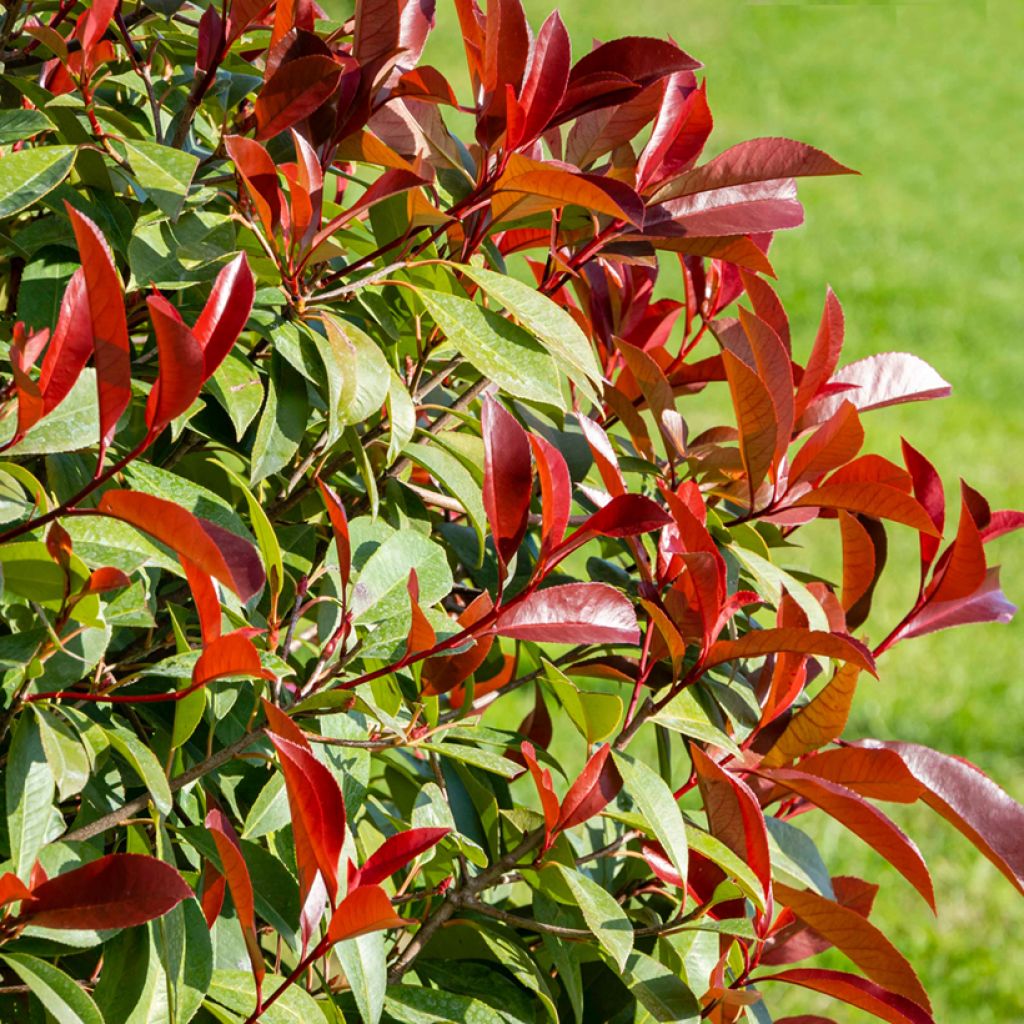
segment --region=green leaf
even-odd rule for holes
[[[199,158],[182,150],[147,141],[133,141],[125,140],[123,144],[136,181],[156,206],[173,220],[177,218],[182,208],[199,162]]]
[[[418,289],[417,294],[434,320],[454,347],[481,373],[511,395],[565,409],[563,396],[558,385],[559,375],[554,361],[529,333],[499,315],[459,296],[427,289]]]
[[[175,750],[179,748],[191,738],[202,719],[206,709],[207,701],[206,688],[201,688],[175,702],[171,739],[171,748]]]
[[[690,828],[688,832],[689,847],[715,863],[733,879],[745,895],[754,902],[759,909],[764,910],[764,895],[762,886],[751,868],[727,846],[713,836],[696,828]]]
[[[0,958],[24,982],[46,1010],[60,1024],[104,1024],[104,1019],[92,998],[70,977],[58,968],[45,961],[23,953],[8,952],[3,954]]]
[[[766,814],[765,821],[767,826],[773,872],[779,879],[797,888],[810,888],[829,899],[835,899],[830,873],[824,863],[813,839],[800,829],[790,823]]]
[[[291,820],[283,774],[276,772],[271,775],[253,803],[245,820],[242,837],[248,839],[256,839],[289,825]]]
[[[51,131],[55,129],[55,125],[41,110],[13,109],[0,113],[0,145],[5,145],[26,139],[45,131]]]
[[[358,424],[376,414],[384,403],[390,387],[391,370],[380,348],[375,341],[352,323],[335,317],[323,316],[327,345],[317,345],[331,375],[330,363],[333,357],[335,367],[334,371],[341,383],[335,409],[338,427]],[[338,431],[333,431],[333,436],[337,436]]]
[[[387,985],[387,972],[383,932],[377,931],[340,942],[333,947],[354,996],[363,1024],[378,1024],[383,1012]]]
[[[9,850],[14,870],[22,882],[27,882],[40,851],[49,838],[55,787],[54,777],[46,758],[38,719],[32,714],[23,712],[16,721],[4,773]]]
[[[219,969],[214,971],[206,1001],[207,1006],[212,1002],[219,1004],[238,1014],[249,1015],[254,1011],[256,1004],[254,981],[249,971]],[[272,1006],[262,1012],[260,1019],[261,1024],[328,1024],[316,1001],[298,985],[292,985]],[[264,980],[263,990],[266,995],[275,991],[285,980],[279,975],[268,974]]]
[[[421,534],[408,530],[394,533],[377,548],[360,571],[354,587],[351,608],[354,621],[379,622],[406,612],[410,606],[407,588],[410,570],[416,569],[420,589],[419,604],[426,609],[448,595],[453,585],[452,575],[444,549]]]
[[[109,728],[104,731],[112,747],[128,762],[147,788],[158,811],[165,816],[170,812],[172,804],[172,795],[163,768],[152,750],[133,734],[122,728]]]
[[[56,783],[59,799],[63,800],[80,793],[89,780],[92,764],[89,752],[64,720],[41,708],[36,709],[41,739],[46,758]]]
[[[164,217],[142,218],[138,221],[128,246],[128,260],[131,271],[129,290],[148,288],[152,284],[164,290],[181,290],[196,282],[211,280],[235,250],[235,227],[225,214],[203,210],[186,211],[173,223]]]
[[[251,361],[231,351],[208,381],[206,386],[228,415],[235,429],[236,440],[240,440],[263,406],[264,390],[261,378]]]
[[[99,441],[99,415],[95,371],[86,367],[62,403],[33,426],[19,443],[8,450],[8,454],[18,456],[70,452],[90,447]],[[16,427],[12,416],[0,425],[0,443],[6,442],[13,434]]]
[[[590,342],[573,317],[552,300],[533,287],[510,276],[471,265],[459,265],[459,271],[475,282],[492,298],[498,301],[525,328],[539,339],[558,362],[562,363],[571,379],[591,392],[590,383],[600,384],[602,374]]]
[[[390,374],[390,380],[387,398],[387,405],[390,429],[387,457],[388,466],[393,464],[415,433],[417,416],[415,404],[401,378],[392,370]]]
[[[734,543],[727,548],[727,552],[731,554],[748,570],[755,580],[759,593],[777,607],[781,599],[783,589],[788,592],[807,617],[810,629],[828,632],[830,628],[826,614],[821,604],[800,581],[773,563],[752,551]]]
[[[15,541],[0,546],[0,565],[3,575],[3,589],[9,593],[33,600],[46,606],[58,606],[62,603],[67,578],[65,572],[50,556],[43,541]],[[71,586],[83,583],[86,575],[72,571]]]
[[[546,659],[542,659],[545,675],[545,680],[557,697],[570,719],[590,745],[608,738],[617,730],[623,711],[623,701],[618,695],[599,692],[581,691],[572,680]]]
[[[385,1006],[388,1016],[404,1024],[524,1024],[521,1019],[496,1008],[481,1000],[465,995],[412,985],[393,985],[388,988]]]
[[[676,974],[653,957],[635,950],[629,957],[622,974],[622,980],[648,1013],[635,1016],[637,1024],[650,1020],[675,1024],[696,1024],[701,1018],[700,1013],[701,1007],[695,995]]]
[[[431,474],[441,486],[460,502],[473,526],[479,540],[480,559],[482,562],[487,528],[487,519],[482,500],[482,489],[467,469],[452,455],[436,444],[431,445],[416,443],[406,446],[403,453],[413,462]]]
[[[253,449],[249,482],[254,484],[282,469],[295,455],[303,438],[309,418],[309,400],[304,379],[275,353],[272,359],[266,401],[259,423]]]
[[[662,778],[645,764],[622,752],[613,752],[614,758],[624,782],[627,793],[631,796],[682,879],[687,879],[688,857],[687,835],[683,817],[672,791]]]
[[[506,778],[513,778],[522,772],[522,767],[516,763],[499,755],[470,746],[448,742],[442,744],[420,743],[418,748],[432,751],[443,757],[449,758]]]
[[[552,864],[543,871],[556,871],[571,893],[574,901],[580,910],[588,928],[597,938],[602,947],[608,952],[620,970],[624,969],[633,948],[633,930],[629,920],[613,897],[598,883],[577,871],[560,864]]]
[[[59,185],[70,172],[76,155],[76,147],[63,145],[30,148],[6,155],[0,163],[0,219],[9,217],[31,206]]]
[[[263,507],[250,490],[243,479],[222,463],[214,459],[214,464],[218,465],[241,492],[245,500],[249,513],[250,521],[265,568],[270,592],[275,595],[280,594],[284,579],[284,567],[282,551],[275,531]]]
[[[692,692],[688,689],[682,691],[663,708],[650,718],[650,721],[683,735],[714,744],[737,756],[741,753],[734,740],[711,722],[708,716]]]

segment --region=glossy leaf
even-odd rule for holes
[[[372,931],[403,926],[408,923],[396,913],[385,891],[378,885],[367,884],[356,888],[343,899],[333,914],[328,929],[328,938],[333,943],[365,934]]]
[[[513,558],[526,532],[533,481],[530,444],[525,431],[503,407],[491,399],[484,401],[481,424],[484,442],[484,474],[483,501],[500,561],[504,566]]]
[[[635,644],[640,642],[634,607],[622,594],[611,587],[600,583],[570,583],[536,591],[500,610],[496,622],[496,630],[501,635],[515,639],[554,643],[614,643]]]

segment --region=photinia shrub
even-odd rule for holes
[[[829,873],[803,817],[830,816],[892,865],[934,909],[933,882],[918,850],[883,805],[924,801],[1024,890],[1024,810],[968,761],[902,741],[843,738],[857,684],[879,674],[891,646],[944,628],[1011,617],[987,544],[1024,523],[965,484],[947,517],[943,484],[927,457],[904,442],[900,463],[864,450],[863,413],[949,394],[949,385],[917,356],[893,351],[843,365],[844,311],[830,290],[814,337],[790,323],[772,283],[771,237],[802,222],[795,178],[851,172],[819,149],[782,138],[759,138],[704,157],[713,122],[698,61],[668,40],[618,38],[575,58],[557,12],[533,35],[517,0],[458,0],[438,17],[463,38],[472,93],[459,98],[442,71],[419,61],[435,17],[433,0],[358,0],[352,13],[289,1],[10,4],[4,20],[0,179],[5,354],[0,457],[4,815],[0,872],[0,1018],[37,1021],[498,1022],[767,1021],[780,984],[823,993],[841,1021],[850,1004],[894,1024],[931,1022],[929,999],[910,964],[869,920],[876,883]],[[917,597],[900,621],[864,631],[892,531],[920,546]],[[841,551],[841,574],[796,572],[790,550],[807,536],[818,561]],[[846,971],[810,959],[833,946],[851,962]]]

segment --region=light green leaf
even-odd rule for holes
[[[339,318],[323,317],[327,340],[337,362],[342,383],[337,405],[338,423],[341,426],[358,424],[375,414],[384,403],[390,387],[391,370],[381,350],[375,341],[353,324]]]
[[[272,360],[270,376],[268,380],[266,401],[259,423],[253,449],[249,482],[254,484],[282,469],[295,455],[303,438],[309,417],[309,403],[305,381],[294,369],[275,354]]]
[[[591,391],[589,383],[599,384],[603,376],[590,342],[573,317],[552,300],[533,287],[523,283],[513,277],[471,265],[459,265],[459,271],[474,281],[492,298],[498,302],[545,345],[554,358],[564,365],[571,380]]]
[[[46,758],[38,719],[33,714],[21,713],[16,722],[4,772],[9,849],[14,869],[21,881],[27,882],[40,851],[48,839],[55,788],[54,777]]]
[[[420,749],[430,750],[440,755],[507,778],[513,778],[523,771],[521,766],[502,756],[475,747],[448,742],[443,744],[418,743]]]
[[[682,879],[687,879],[688,859],[687,835],[683,817],[672,791],[662,778],[645,764],[623,752],[613,752],[614,758],[624,782],[627,793],[631,796]]]
[[[8,454],[18,456],[70,452],[87,448],[99,442],[99,421],[96,379],[94,369],[85,368],[67,396],[57,408],[36,423],[19,443],[8,450]],[[14,417],[10,417],[0,425],[0,443],[6,442],[13,434],[15,429]]]
[[[231,352],[212,375],[206,386],[228,414],[235,429],[236,439],[241,440],[247,429],[262,407],[264,398],[264,390],[261,378],[251,361]]]
[[[60,1024],[104,1024],[104,1019],[92,998],[70,977],[58,968],[47,962],[27,954],[10,952],[0,957],[14,973],[18,975],[50,1015]]]
[[[600,692],[581,691],[572,680],[546,659],[542,659],[545,673],[545,680],[555,694],[573,723],[589,744],[597,743],[611,736],[617,729],[623,713],[623,701],[618,695]]]
[[[172,797],[168,783],[161,764],[153,752],[133,734],[121,728],[108,728],[105,732],[112,747],[128,762],[147,788],[158,811],[165,816],[171,811]]]
[[[378,1024],[383,1012],[387,985],[387,972],[383,932],[377,931],[339,942],[334,949],[353,994],[363,1024]]]
[[[205,688],[200,688],[175,702],[171,742],[172,749],[177,749],[187,742],[191,737],[202,720],[207,704],[207,693]]]
[[[749,571],[756,581],[759,593],[777,607],[781,599],[783,589],[788,592],[807,617],[810,629],[828,632],[830,628],[826,614],[821,604],[809,591],[804,584],[787,572],[756,553],[739,545],[733,544],[726,549]]]
[[[674,1024],[696,1024],[700,1019],[700,1005],[694,994],[676,974],[653,957],[635,950],[630,956],[623,971],[622,980],[647,1012],[636,1016],[635,1021],[640,1024],[649,1020]]]
[[[587,926],[620,969],[624,969],[633,947],[633,931],[630,921],[612,896],[596,882],[579,872],[560,864],[553,864],[545,870],[556,871],[569,889],[576,904],[582,913]]]
[[[496,1008],[481,1000],[465,995],[417,986],[405,985],[395,985],[388,988],[385,1007],[389,1016],[403,1024],[523,1024],[521,1019]]]
[[[161,217],[143,218],[138,221],[128,246],[128,259],[131,272],[130,290],[146,288],[152,284],[164,290],[181,290],[198,281],[211,280],[235,250],[235,225],[225,214],[206,210],[189,211],[183,213],[175,223]]]
[[[737,756],[741,753],[734,740],[711,722],[708,716],[692,692],[687,689],[679,694],[663,708],[650,718],[650,721],[686,736],[712,743]]]
[[[31,206],[59,185],[69,173],[74,162],[77,148],[70,146],[46,146],[24,149],[19,152],[8,154],[0,163],[0,219],[6,218]]]
[[[220,969],[214,971],[206,1002],[207,1007],[212,1002],[220,1004],[235,1013],[247,1016],[253,1012],[256,1005],[255,990],[252,975],[248,971]],[[301,986],[293,985],[270,1007],[262,1012],[260,1019],[261,1024],[326,1024],[326,1020],[318,1004]],[[268,974],[264,980],[264,993],[273,993],[285,980],[279,975]]]
[[[270,777],[256,798],[245,820],[242,837],[246,839],[256,839],[275,831],[289,824],[291,820],[283,774],[275,771]]]
[[[53,561],[42,541],[15,541],[0,546],[0,565],[3,575],[3,589],[10,593],[37,601],[45,606],[58,605],[62,602],[66,577],[63,569]],[[81,584],[86,577],[84,573],[76,573],[72,567],[72,585]]]
[[[387,398],[388,415],[390,428],[387,461],[388,466],[393,464],[403,449],[413,437],[416,427],[416,407],[405,385],[399,376],[392,369]]]
[[[417,293],[434,320],[454,347],[481,373],[511,395],[565,409],[563,396],[558,386],[559,376],[554,361],[529,333],[499,315],[459,296],[421,288]]]
[[[172,219],[176,219],[181,210],[199,163],[199,158],[185,151],[147,141],[131,141],[125,140],[123,144],[137,182],[157,207]]]
[[[46,758],[54,777],[60,800],[66,799],[81,792],[89,779],[92,765],[89,752],[64,720],[43,709],[36,708],[41,739]]]
[[[407,586],[411,568],[416,570],[420,589],[419,602],[424,609],[438,602],[451,591],[453,580],[444,549],[421,534],[409,530],[394,533],[377,548],[360,571],[353,590],[351,608],[354,621],[378,622],[403,613],[410,607]]]
[[[732,878],[747,897],[752,900],[759,909],[764,910],[764,893],[760,881],[748,865],[722,842],[713,836],[696,828],[692,828],[687,831],[689,847],[715,863],[720,867]]]

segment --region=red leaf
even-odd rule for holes
[[[856,173],[815,147],[786,138],[760,138],[743,142],[728,149],[707,163],[673,180],[660,194],[661,199],[692,194],[741,185],[807,176],[821,176]]]
[[[202,641],[204,646],[221,637],[221,609],[219,599],[212,581],[211,577],[187,558],[183,557],[180,560],[188,582],[199,617]]]
[[[415,569],[411,569],[407,587],[410,598],[411,621],[407,637],[406,656],[417,655],[434,647],[436,643],[436,634],[432,626],[419,605],[419,589],[418,580]]]
[[[192,673],[192,688],[197,688],[215,680],[231,676],[244,676],[254,678],[275,679],[273,673],[262,668],[258,652],[250,639],[241,630],[220,637],[208,643],[194,666]]]
[[[337,494],[327,485],[318,478],[317,483],[327,510],[334,535],[342,585],[343,590],[347,589],[351,574],[351,550],[347,517],[343,506]]]
[[[984,581],[974,593],[958,600],[939,603],[929,602],[916,612],[908,624],[896,634],[893,641],[921,636],[940,630],[968,624],[991,622],[1009,623],[1018,609],[1006,598],[1000,587],[998,566],[988,570]]]
[[[131,372],[130,349],[122,286],[108,244],[94,222],[65,202],[81,258],[93,338],[94,362],[97,378],[100,419],[100,462],[115,433],[117,422],[129,403],[131,396]]]
[[[179,555],[189,559],[200,569],[229,587],[245,602],[259,592],[265,580],[263,568],[255,548],[247,541],[194,515],[176,503],[141,492],[112,489],[104,493],[97,507],[97,512],[130,524],[165,544]]]
[[[814,482],[829,472],[851,461],[858,453],[864,442],[864,432],[856,408],[848,401],[844,401],[834,415],[823,423],[807,441],[793,460],[789,475],[789,487],[802,481]]]
[[[820,398],[808,407],[801,422],[803,426],[815,425],[832,416],[842,401],[849,399],[861,412],[901,403],[947,397],[951,392],[951,387],[931,366],[921,359],[908,353],[884,353],[871,356],[844,366],[830,378],[829,385],[843,385],[845,389]]]
[[[255,141],[241,136],[224,136],[225,148],[245,185],[268,240],[273,241],[276,229],[281,225],[284,198],[278,180],[277,168],[264,147]]]
[[[700,155],[713,127],[713,120],[707,101],[706,87],[692,88],[692,72],[680,72],[671,76],[666,85],[663,99],[650,138],[641,155],[637,167],[638,187],[642,190],[656,187],[687,168]]]
[[[184,323],[176,310],[160,295],[148,297],[147,302],[156,338],[159,361],[159,373],[148,398],[146,410],[146,421],[150,437],[154,437],[170,422],[187,411],[199,394],[205,379],[203,351],[197,339]]]
[[[667,885],[680,889],[684,888],[686,884],[659,843],[645,838],[641,842],[641,851],[643,858],[656,876]]]
[[[344,71],[343,67],[330,58],[315,54],[297,58],[281,65],[259,92],[255,104],[255,114],[257,122],[256,140],[270,139],[310,116],[324,104],[336,90]]]
[[[896,751],[877,747],[845,746],[820,752],[801,762],[799,770],[842,785],[868,798],[900,803],[913,803],[923,795],[924,787],[914,777]]]
[[[871,530],[857,517],[840,510],[839,517],[842,545],[843,572],[842,583],[842,605],[847,614],[848,628],[856,628],[865,620],[870,609],[871,596],[885,562],[886,553],[884,532],[879,524],[877,529],[880,536],[876,538]],[[879,551],[879,540],[882,546]]]
[[[911,965],[882,932],[855,910],[841,905],[811,891],[800,891],[776,881],[774,888],[775,896],[802,920],[846,955],[873,981],[925,1008],[930,1008],[928,997]]]
[[[552,550],[562,542],[570,516],[572,493],[572,481],[564,458],[559,450],[542,436],[529,434],[529,441],[532,448],[541,489],[541,505],[542,517],[540,563],[544,563]]]
[[[582,582],[551,587],[528,594],[525,598],[499,610],[496,626],[497,634],[516,639],[539,642],[576,644],[639,643],[639,630],[634,609],[630,601],[618,591],[604,583]]]
[[[845,324],[842,306],[830,286],[827,290],[822,316],[812,351],[797,391],[795,406],[797,418],[801,417],[808,406],[823,390],[836,368],[844,342]],[[822,416],[816,422],[829,418]]]
[[[816,968],[801,968],[786,971],[773,975],[764,975],[751,979],[756,983],[767,981],[779,981],[800,986],[822,993],[828,997],[862,1009],[891,1024],[936,1024],[928,1012],[906,997],[889,991],[873,982],[845,972]]]
[[[542,26],[532,47],[530,64],[518,98],[519,109],[523,111],[522,124],[517,126],[515,131],[509,126],[509,147],[516,148],[532,141],[543,131],[554,116],[563,99],[568,81],[571,57],[569,36],[557,11],[552,11]]]
[[[22,913],[35,926],[57,929],[94,929],[98,930],[133,927],[162,916],[183,900],[192,897],[192,891],[175,868],[155,858],[136,854],[111,854],[48,880],[34,889],[32,903],[22,908]]]
[[[9,353],[13,379],[18,396],[16,429],[12,437],[3,447],[8,448],[19,442],[33,425],[45,415],[45,402],[38,383],[32,379],[30,372],[48,338],[48,331],[42,330],[27,336],[23,322],[17,322],[14,327]]]
[[[202,876],[202,891],[200,902],[208,929],[212,930],[222,908],[226,890],[226,879],[214,866],[212,860],[206,860],[203,867]],[[208,7],[208,12],[214,9]]]
[[[290,716],[265,698],[261,698],[261,702],[268,725],[268,731],[290,741],[312,754],[312,747],[306,735]]]
[[[386,893],[379,885],[365,885],[355,889],[344,898],[332,916],[328,930],[328,939],[333,943],[378,930],[404,926],[411,923],[396,914]]]
[[[791,352],[791,333],[787,314],[775,290],[759,276],[742,268],[739,272],[744,291],[749,299],[757,316],[771,327],[781,341],[788,354]]]
[[[88,582],[82,588],[82,593],[104,593],[129,586],[132,578],[121,570],[111,567],[102,567],[91,572]]]
[[[4,907],[12,902],[31,899],[32,894],[29,888],[13,872],[6,872],[0,878],[0,907]]]
[[[722,355],[740,434],[740,451],[752,497],[767,474],[774,459],[779,431],[777,412],[771,394],[756,372],[731,352],[723,351]]]
[[[623,782],[614,761],[608,757],[612,748],[606,743],[595,752],[568,791],[562,803],[559,817],[554,830],[563,831],[582,823],[595,816],[617,796],[622,787]]]
[[[958,533],[947,554],[940,559],[932,585],[929,589],[928,600],[938,603],[948,601],[960,600],[973,594],[984,582],[987,568],[982,538],[965,493],[962,499]]]
[[[905,440],[901,439],[902,452],[905,464],[912,477],[914,495],[930,517],[939,536],[943,532],[945,519],[945,498],[941,479],[931,462]],[[938,536],[930,536],[922,534],[920,538],[921,572],[922,583],[938,550],[940,541]]]
[[[515,654],[501,656],[501,666],[495,674],[485,679],[475,680],[473,690],[473,699],[474,707],[484,707],[479,702],[487,695],[501,689],[513,680],[517,664],[517,658]],[[461,684],[448,693],[449,704],[453,708],[461,708],[466,700],[466,687]]]
[[[203,376],[206,380],[214,373],[235,343],[240,333],[244,328],[254,301],[255,285],[245,252],[239,254],[218,273],[209,298],[192,331],[203,350]]]
[[[522,755],[536,787],[542,808],[545,825],[545,837],[544,850],[549,848],[554,834],[557,829],[560,812],[559,803],[553,787],[551,775],[549,769],[541,769],[536,759],[533,743],[523,741],[521,745]]]
[[[747,235],[796,227],[803,223],[803,209],[797,198],[796,184],[791,180],[783,179],[778,181],[743,184],[671,199],[649,206],[643,224],[645,234],[668,237],[706,238],[735,235]],[[674,187],[671,182],[667,187],[671,191]]]
[[[870,653],[860,642],[847,635],[795,628],[768,628],[749,632],[733,640],[717,641],[711,648],[704,665],[709,667],[731,660],[783,652],[830,657],[854,664],[877,676],[875,665]]]
[[[710,832],[720,840],[749,865],[761,882],[766,898],[771,894],[771,861],[764,817],[756,797],[745,783],[716,763],[696,745],[691,745],[691,755],[707,814]]]
[[[464,681],[480,667],[486,659],[494,642],[494,634],[490,630],[476,634],[474,645],[467,650],[447,657],[439,655],[424,660],[421,677],[424,694],[435,695],[446,693]],[[493,604],[489,594],[484,590],[459,616],[458,623],[462,629],[469,629],[482,621],[492,612]]]
[[[512,415],[489,396],[484,400],[481,420],[484,445],[484,470],[483,501],[502,568],[516,553],[527,529],[533,482],[530,445],[526,433]]]
[[[897,753],[915,779],[925,788],[924,801],[962,833],[1003,873],[1020,892],[1024,893],[1024,808],[970,762],[935,751],[925,746],[909,743],[863,740],[857,745],[863,749],[886,749]]]
[[[346,816],[343,796],[334,775],[309,750],[271,732],[269,736],[279,755],[284,776],[295,837],[297,860],[311,855],[323,879],[332,903],[336,899],[338,888],[338,863],[344,842]],[[300,874],[313,868],[315,864],[299,863]],[[303,838],[300,843],[300,830]]]
[[[613,495],[625,494],[627,490],[617,458],[607,434],[601,426],[587,416],[579,415],[577,419],[605,487]]]
[[[49,412],[60,404],[73,387],[93,350],[93,341],[84,268],[80,267],[73,274],[64,293],[56,326],[43,359],[39,381],[39,387],[43,394],[45,411]]]
[[[413,828],[389,837],[368,859],[359,871],[357,885],[361,887],[375,885],[389,878],[423,853],[432,848],[451,831],[448,827],[438,828]]]
[[[565,541],[556,553],[560,559],[595,536],[630,537],[656,530],[672,523],[672,518],[658,505],[646,496],[635,494],[615,495],[608,503],[587,518]]]
[[[792,501],[790,507],[804,507],[838,509],[901,523],[930,536],[936,536],[937,532],[929,515],[916,499],[895,487],[886,484],[871,482],[834,482],[827,480],[823,484]]]
[[[250,958],[257,991],[265,974],[265,964],[257,936],[253,888],[249,872],[241,851],[237,835],[229,820],[220,810],[213,808],[206,814],[205,827],[212,835],[217,850]]]
[[[657,81],[616,105],[610,105],[585,113],[578,117],[569,132],[565,144],[565,161],[581,168],[589,167],[601,157],[630,142],[657,113],[666,91],[663,81]],[[691,78],[692,73],[682,73]]]
[[[764,769],[762,774],[802,797],[834,818],[878,852],[910,882],[934,909],[934,893],[928,869],[915,844],[883,813],[852,790],[836,783],[795,770],[785,769]]]

